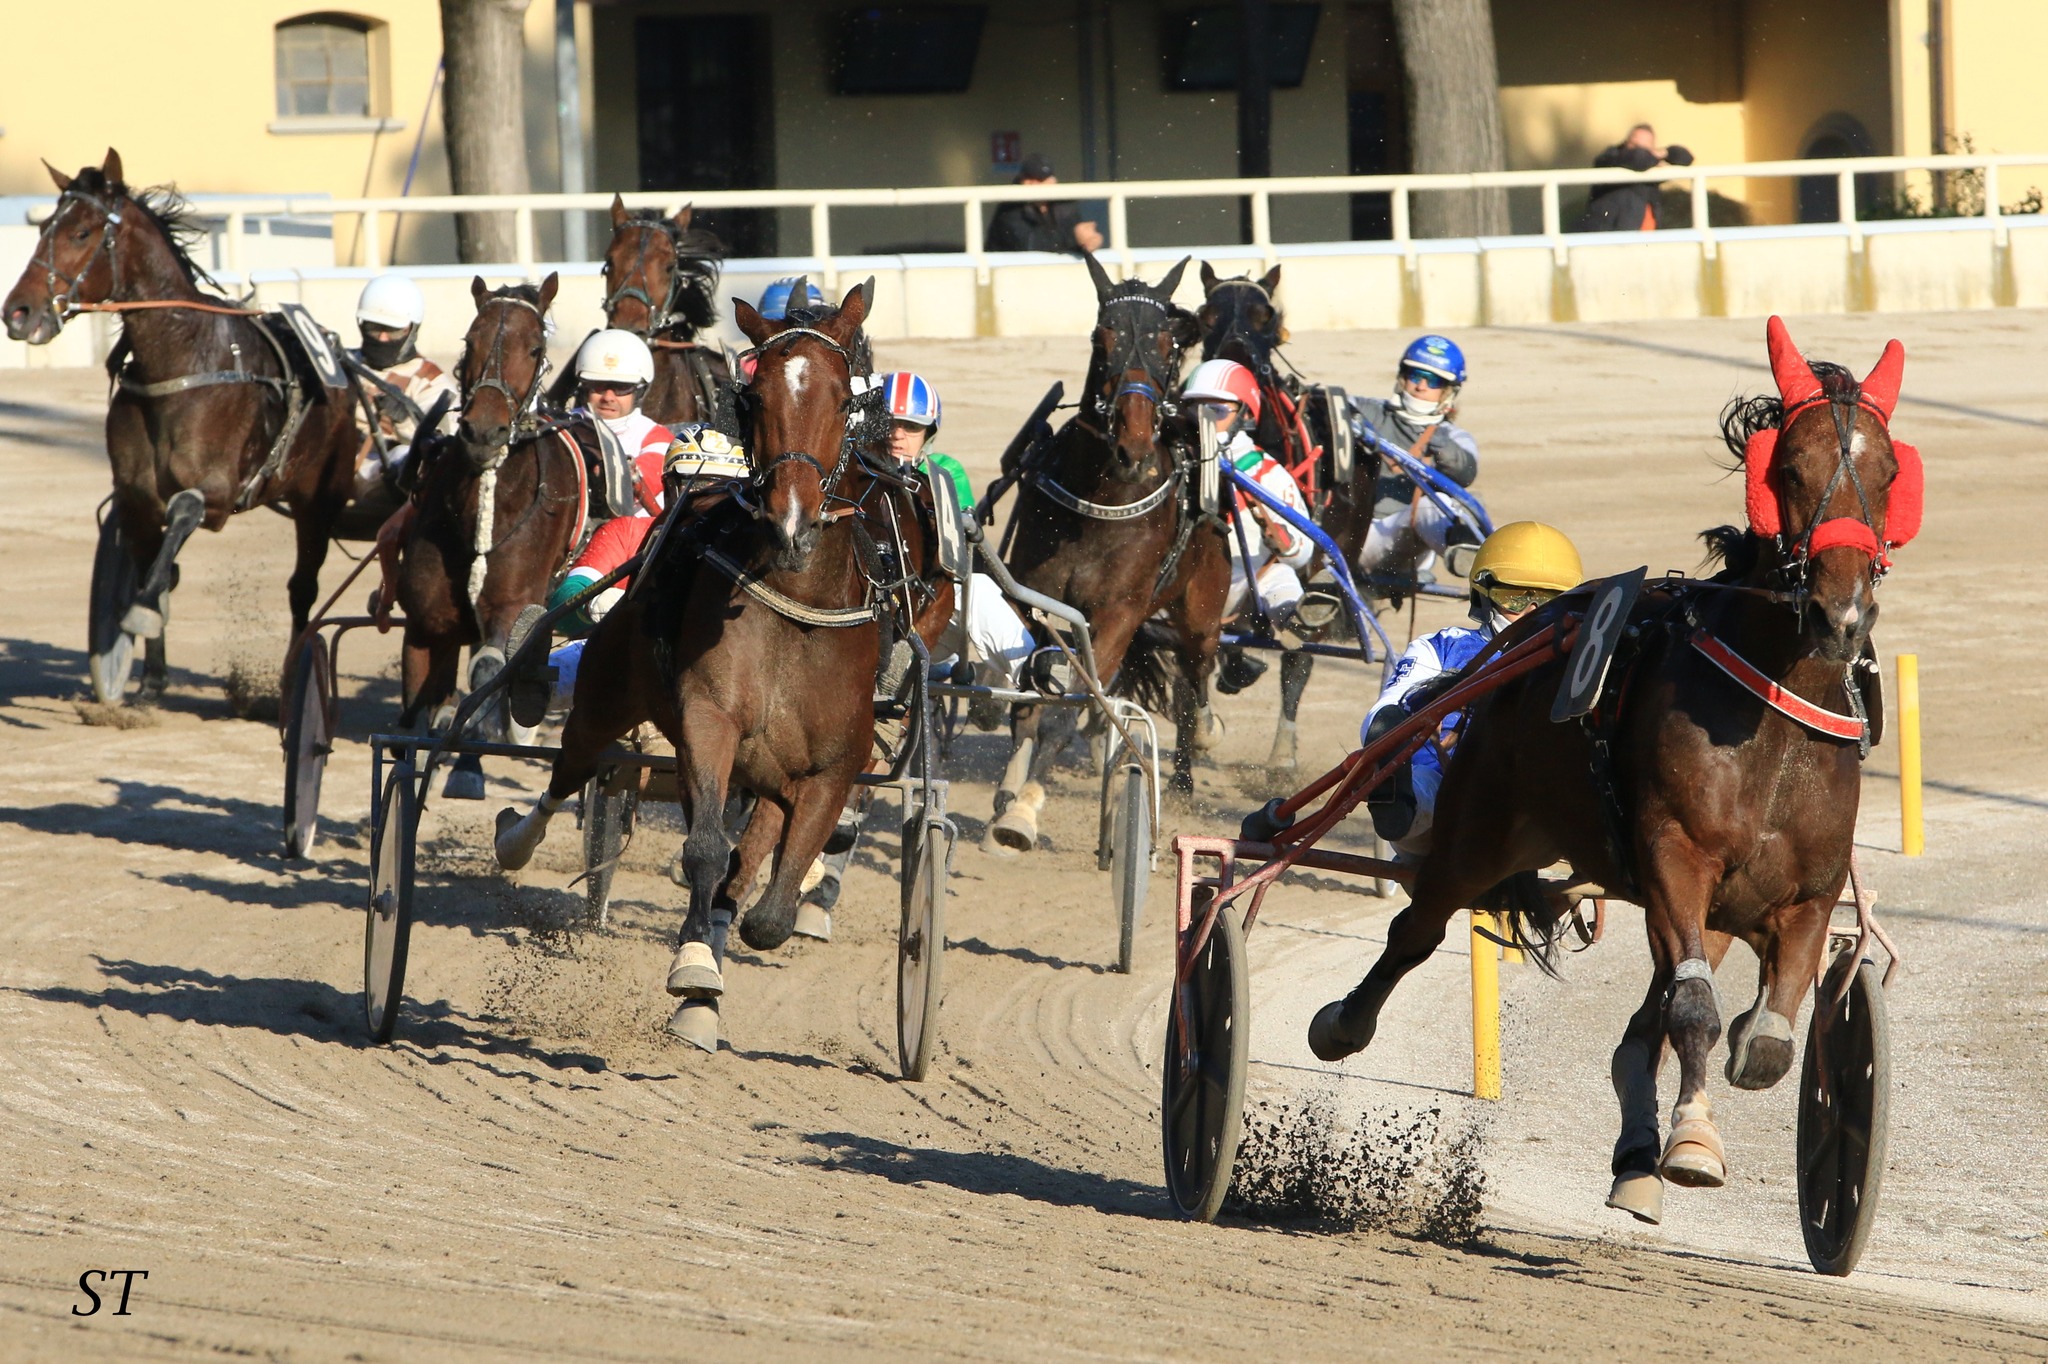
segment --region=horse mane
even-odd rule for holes
[[[725,249],[723,242],[709,231],[695,228],[679,229],[672,219],[658,209],[644,208],[629,211],[624,221],[637,226],[657,228],[668,233],[675,247],[678,270],[683,280],[676,293],[676,311],[681,314],[690,335],[715,325],[719,317],[717,295]]]
[[[100,167],[85,167],[72,179],[72,190],[103,200],[124,197],[141,209],[146,219],[154,225],[171,249],[172,257],[189,284],[221,287],[193,257],[193,248],[210,235],[197,210],[171,184],[135,189],[108,179]]]

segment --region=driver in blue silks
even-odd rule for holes
[[[1417,338],[1400,356],[1394,393],[1386,399],[1353,397],[1350,401],[1356,415],[1383,440],[1410,452],[1461,487],[1469,487],[1477,478],[1479,451],[1473,435],[1451,421],[1468,372],[1463,350],[1446,337],[1432,334]],[[1366,573],[1423,571],[1453,544],[1476,544],[1481,537],[1465,522],[1448,515],[1407,476],[1384,462],[1375,490],[1372,524],[1359,557],[1359,568]]]

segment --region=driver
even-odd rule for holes
[[[391,500],[402,500],[396,489],[398,474],[410,454],[421,418],[446,394],[450,401],[436,429],[444,435],[455,430],[461,394],[453,378],[416,351],[417,335],[424,321],[425,300],[418,286],[404,275],[384,274],[369,281],[359,297],[355,314],[362,342],[351,354],[374,377],[362,386],[369,411],[358,410],[358,425],[368,442],[356,465],[354,495],[359,501],[375,498],[381,490],[389,490]]]
[[[1582,582],[1583,568],[1574,543],[1559,530],[1539,522],[1527,521],[1504,525],[1483,541],[1469,575],[1472,626],[1450,626],[1414,640],[1393,667],[1384,688],[1361,725],[1361,743],[1371,744],[1425,704],[1435,689],[1423,690],[1428,682],[1453,675],[1472,661],[1507,624]],[[1448,756],[1457,741],[1463,712],[1446,715],[1433,741],[1425,744],[1366,798],[1376,831],[1401,853],[1418,857],[1430,848],[1434,806]]]
[[[1433,334],[1420,337],[1408,346],[1399,361],[1394,392],[1388,399],[1351,398],[1355,413],[1380,437],[1403,448],[1462,487],[1470,487],[1478,473],[1478,448],[1474,437],[1451,421],[1468,372],[1462,350],[1448,338]],[[1384,464],[1375,489],[1373,520],[1360,555],[1360,568],[1369,574],[1384,569],[1422,572],[1453,544],[1478,542],[1477,532],[1448,515],[1407,476]]]
[[[649,516],[661,510],[663,459],[675,436],[639,409],[639,402],[654,378],[653,356],[644,340],[622,329],[604,329],[593,334],[580,345],[572,367],[578,381],[579,415],[587,415],[611,440],[598,439],[607,481],[607,495],[614,509],[631,506],[634,515]],[[615,495],[609,482],[614,476],[631,482],[631,498]],[[613,443],[622,459],[617,461],[603,447]]]

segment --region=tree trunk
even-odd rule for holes
[[[530,0],[440,0],[445,63],[444,124],[453,189],[456,194],[518,194],[531,190],[523,121],[523,19]],[[500,263],[518,259],[514,214],[508,212],[457,214],[458,249],[460,261]]]
[[[1490,0],[1391,0],[1396,32],[1407,79],[1411,168],[1416,174],[1505,170],[1505,140],[1499,102],[1498,69]],[[1503,235],[1510,229],[1505,189],[1468,191],[1429,191],[1411,195],[1411,232],[1421,238]]]

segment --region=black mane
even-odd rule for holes
[[[195,287],[201,284],[220,288],[211,275],[192,258],[192,249],[210,234],[195,208],[171,185],[132,189],[119,181],[110,181],[99,167],[86,167],[75,176],[67,193],[76,193],[106,202],[124,197],[137,206],[164,237],[181,272]]]

